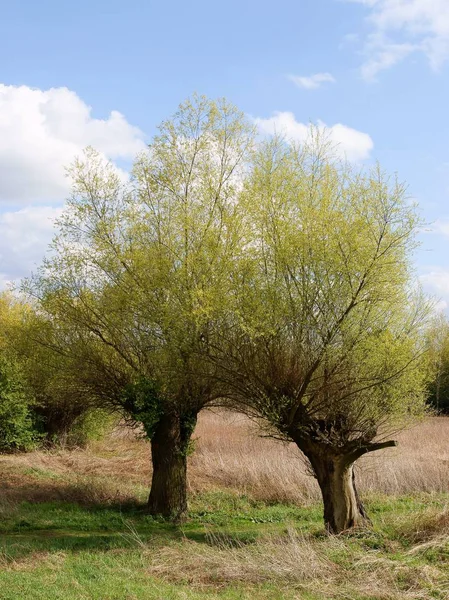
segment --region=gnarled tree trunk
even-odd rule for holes
[[[331,533],[337,534],[354,527],[365,525],[370,522],[356,490],[353,468],[353,461],[346,456],[325,452],[309,452],[307,454],[321,490],[324,507],[324,518],[326,529]]]
[[[188,417],[170,414],[162,416],[157,425],[151,440],[151,447],[153,471],[151,489],[148,502],[148,513],[155,516],[159,515],[171,520],[180,521],[186,516],[187,510],[187,456],[190,439],[196,423],[196,414],[189,414]]]

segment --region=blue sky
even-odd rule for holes
[[[258,122],[263,132],[282,125],[290,136],[302,139],[309,120],[325,123],[350,159],[363,164],[376,160],[408,182],[410,194],[418,199],[424,217],[430,224],[415,262],[425,288],[449,304],[449,110],[449,0],[301,0],[208,2],[201,0],[161,2],[138,0],[79,0],[75,4],[51,0],[0,1],[0,287],[28,273],[40,259],[51,236],[51,219],[57,215],[68,191],[62,168],[84,145],[93,144],[113,160],[130,160],[154,132],[158,123],[172,113],[184,98],[195,91],[215,97],[225,96]]]

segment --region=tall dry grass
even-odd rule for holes
[[[243,416],[230,413],[208,413],[203,414],[196,431],[197,449],[191,460],[190,478],[192,489],[199,490],[212,486],[231,488],[265,500],[306,503],[319,497],[319,490],[316,482],[308,472],[307,466],[300,452],[294,444],[287,444],[259,437],[257,429]],[[397,436],[399,444],[397,448],[380,451],[367,456],[357,462],[357,474],[358,484],[362,492],[376,492],[394,495],[418,492],[440,492],[449,491],[449,418],[432,418]]]
[[[255,499],[306,504],[319,499],[319,490],[300,453],[294,445],[260,437],[253,424],[243,416],[223,411],[217,412],[205,411],[200,417],[195,434],[195,451],[189,459],[189,487],[191,493],[220,488],[251,496]],[[81,495],[84,488],[87,496],[94,493],[90,483],[93,478],[97,481],[92,502],[110,498],[123,501],[139,487],[145,495],[151,476],[150,451],[148,442],[138,438],[130,429],[119,428],[104,441],[92,443],[87,449],[42,451],[12,456],[0,456],[0,470],[4,495],[23,497],[28,475],[33,476],[27,495],[36,499],[53,494],[58,498],[69,497],[77,488]],[[357,475],[360,491],[395,495],[419,492],[449,492],[449,418],[433,418],[398,436],[399,447],[372,454],[358,461]],[[51,472],[53,479],[44,477]],[[43,474],[41,480],[34,477]]]
[[[225,587],[236,583],[248,586],[267,583],[275,584],[279,591],[285,590],[297,592],[293,597],[299,600],[305,596],[329,600],[363,598],[374,600],[426,600],[449,598],[449,578],[444,557],[448,547],[449,521],[447,510],[440,513],[431,511],[415,522],[412,514],[403,524],[400,535],[412,544],[406,551],[397,540],[383,540],[383,550],[366,548],[348,535],[324,537],[317,537],[305,534],[290,525],[285,533],[263,536],[251,543],[242,543],[216,533],[210,535],[207,544],[187,539],[162,547],[149,546],[134,535],[132,540],[140,548],[148,573],[169,582],[188,585],[193,589]],[[425,560],[430,552],[441,560]],[[420,525],[419,534],[416,538],[416,524]],[[398,551],[402,555],[398,561]]]

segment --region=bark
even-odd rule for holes
[[[330,533],[337,534],[354,527],[366,525],[369,521],[365,510],[361,502],[356,488],[352,462],[348,457],[321,451],[322,452],[308,452],[307,454],[322,493],[324,508],[324,519],[326,528]]]
[[[149,514],[166,518],[175,521],[180,521],[184,519],[187,513],[187,461],[188,445],[196,423],[196,414],[189,414],[188,416],[170,415],[163,415],[157,425],[151,440],[151,448],[153,471],[151,489],[148,502],[148,510]]]

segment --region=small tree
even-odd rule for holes
[[[418,221],[414,207],[406,199],[404,186],[386,177],[378,167],[364,174],[332,157],[332,148],[315,132],[306,146],[294,147],[278,137],[260,146],[245,190],[245,207],[248,220],[247,256],[238,263],[233,307],[214,355],[231,400],[251,415],[263,420],[273,435],[294,442],[306,456],[322,492],[326,528],[337,533],[366,521],[367,517],[356,490],[353,472],[354,461],[369,452],[395,445],[387,436],[424,411],[425,381],[421,327],[427,311],[426,305],[414,297],[411,261]]]
[[[129,420],[142,426],[151,443],[153,472],[148,508],[150,513],[180,519],[186,512],[186,460],[191,436],[200,410],[222,394],[211,374],[211,365],[204,360],[216,316],[227,301],[230,269],[241,235],[236,209],[245,165],[252,143],[253,131],[237,110],[224,101],[215,102],[196,97],[181,106],[174,118],[162,124],[159,134],[134,164],[132,182],[126,183],[113,166],[105,163],[95,151],[88,149],[83,159],[76,161],[70,172],[74,182],[73,194],[59,223],[60,232],[53,243],[53,251],[41,272],[28,287],[49,319],[71,340],[67,349],[61,344],[61,351],[69,355],[83,385],[87,386],[98,404],[119,408]]]

